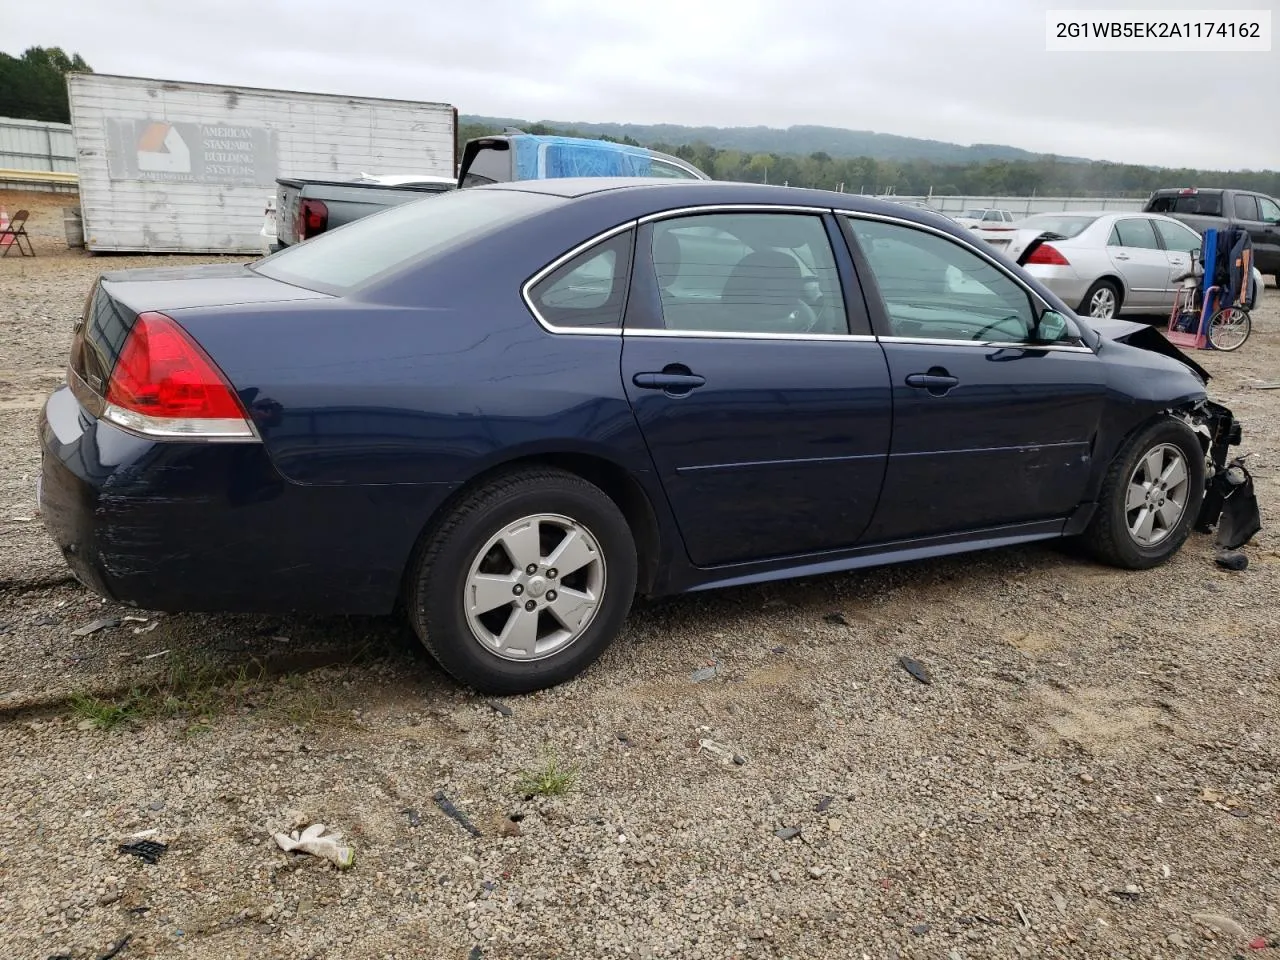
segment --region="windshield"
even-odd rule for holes
[[[1065,238],[1072,238],[1079,235],[1098,219],[1097,216],[1075,216],[1059,214],[1043,214],[1026,218],[1020,225],[1024,229],[1033,229],[1039,232],[1049,232],[1057,234]]]
[[[345,293],[410,264],[565,202],[552,196],[515,191],[474,189],[446,193],[403,204],[360,219],[255,263],[252,268],[262,275],[307,288],[334,293]]]

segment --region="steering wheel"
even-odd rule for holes
[[[999,319],[984,326],[975,333],[972,338],[974,340],[983,340],[986,333],[997,328],[1002,324],[1012,321],[1016,321],[1021,319],[1016,315],[1011,315]],[[1023,330],[1017,334],[1017,339],[1021,340],[1026,338],[1026,334]]]
[[[817,312],[805,300],[798,300],[795,308],[787,316],[788,323],[796,333],[810,333],[817,327],[819,320]]]

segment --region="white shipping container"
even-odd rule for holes
[[[93,252],[261,254],[263,209],[275,195],[277,177],[347,180],[362,174],[409,173],[453,177],[456,170],[456,111],[452,105],[283,91],[92,74],[70,74],[68,83],[86,247]]]

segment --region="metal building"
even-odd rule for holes
[[[262,251],[261,230],[265,205],[274,197],[276,177],[341,179],[362,173],[454,175],[456,168],[456,110],[452,105],[283,91],[92,74],[70,74],[68,83],[86,246],[90,251],[252,254]]]

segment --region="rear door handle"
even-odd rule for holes
[[[642,372],[634,374],[632,380],[636,387],[647,389],[658,389],[673,393],[687,392],[705,384],[705,377],[691,373]]]

